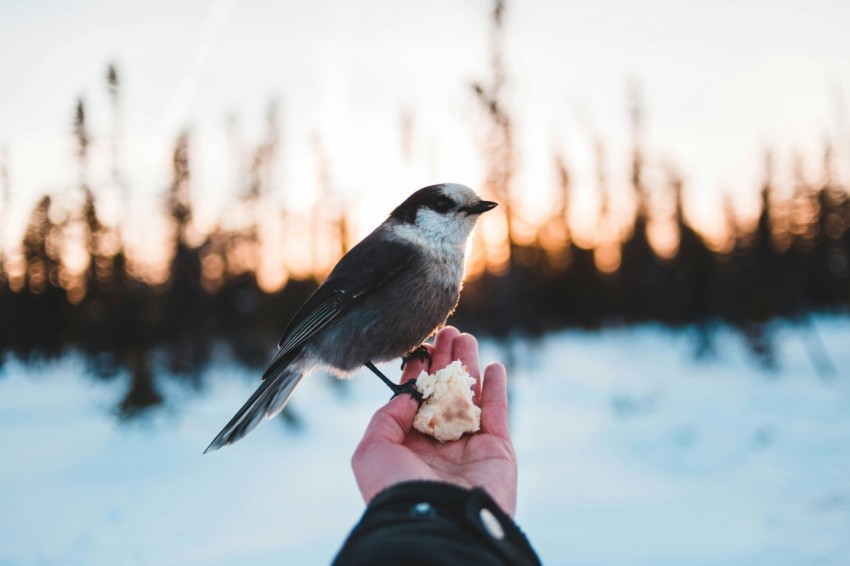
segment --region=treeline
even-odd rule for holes
[[[674,326],[721,322],[749,330],[779,317],[793,320],[813,312],[848,312],[850,305],[850,204],[846,188],[833,183],[828,176],[816,187],[799,178],[795,193],[788,199],[779,199],[769,169],[761,193],[761,213],[752,228],[742,227],[731,209],[727,210],[730,246],[717,252],[689,222],[683,211],[682,182],[674,177],[667,188],[676,200],[672,223],[679,240],[674,254],[664,258],[653,249],[648,236],[649,208],[646,203],[647,188],[641,184],[641,159],[635,159],[633,177],[638,204],[630,232],[614,252],[620,264],[613,272],[599,269],[598,250],[579,247],[570,237],[568,217],[568,173],[562,170],[562,207],[537,231],[560,234],[562,240],[553,246],[549,237],[545,245],[538,240],[531,244],[510,243],[509,267],[502,273],[487,273],[469,284],[459,314],[467,324],[485,332],[506,335],[520,328],[532,333],[572,326],[593,327],[609,324],[655,321]],[[830,170],[830,154],[827,150],[823,170]]]
[[[502,92],[507,79],[501,51],[505,4],[494,3],[490,77],[472,84],[472,94],[480,102],[484,121],[482,153],[486,161],[486,178],[480,190],[503,205],[490,214],[502,214],[506,233],[501,259],[467,283],[452,322],[480,334],[501,337],[536,334],[567,327],[591,328],[648,321],[702,328],[707,340],[715,322],[741,327],[757,354],[770,363],[771,352],[765,324],[778,317],[801,321],[812,312],[848,312],[850,305],[850,199],[847,188],[834,175],[836,155],[826,147],[815,184],[799,173],[791,196],[779,196],[770,159],[766,160],[759,221],[747,227],[727,208],[728,246],[711,246],[684,215],[682,180],[671,171],[662,187],[647,184],[645,151],[640,144],[638,104],[633,111],[635,141],[631,156],[630,183],[637,204],[631,228],[622,239],[592,248],[577,246],[570,223],[571,179],[564,157],[553,160],[559,182],[550,217],[537,227],[535,240],[516,236],[516,194],[513,122]],[[193,183],[189,133],[179,135],[172,152],[170,181],[160,208],[169,230],[170,257],[164,282],[151,280],[128,250],[122,222],[104,222],[98,187],[93,187],[88,175],[92,138],[85,104],[80,100],[73,109],[72,132],[80,179],[61,197],[46,195],[33,207],[14,265],[0,253],[0,360],[9,355],[26,360],[50,358],[71,350],[83,353],[93,374],[104,379],[129,373],[131,381],[119,410],[126,416],[164,401],[155,377],[162,371],[197,382],[203,368],[220,358],[234,358],[245,366],[261,368],[289,318],[316,287],[322,275],[349,246],[349,216],[326,175],[319,174],[324,203],[336,203],[301,220],[286,212],[277,216],[282,224],[302,221],[322,232],[329,245],[316,246],[317,230],[297,241],[314,255],[311,274],[289,278],[281,289],[268,293],[258,282],[263,245],[258,211],[270,208],[270,177],[280,151],[276,109],[270,106],[263,140],[245,150],[244,182],[236,190],[239,206],[250,220],[238,228],[215,227],[205,235],[193,234]],[[649,244],[650,194],[668,194],[676,204],[670,222],[678,242],[674,253],[661,255]],[[0,155],[0,222],[12,193],[7,154]],[[117,68],[109,67],[106,78],[115,124],[119,123],[120,83]],[[117,125],[109,139],[113,150],[112,187],[128,188],[117,159],[121,135]],[[601,199],[600,222],[607,216],[606,198]],[[325,161],[317,138],[319,162]]]
[[[780,317],[799,323],[807,334],[806,346],[813,364],[823,377],[835,371],[808,318],[812,312],[850,312],[850,190],[835,173],[844,166],[833,143],[826,143],[816,171],[805,174],[801,156],[792,165],[794,180],[790,195],[782,197],[777,185],[776,165],[770,151],[766,152],[760,211],[756,224],[746,226],[727,199],[725,210],[726,245],[711,245],[688,220],[684,212],[682,176],[672,166],[664,164],[664,180],[651,187],[647,173],[648,154],[643,142],[643,112],[638,85],[632,83],[629,94],[632,143],[628,181],[637,206],[627,234],[613,242],[597,242],[595,250],[576,245],[570,225],[571,177],[566,158],[557,155],[553,162],[559,184],[551,216],[537,228],[537,237],[530,243],[516,236],[516,146],[513,121],[504,92],[509,77],[504,61],[505,1],[494,0],[491,18],[489,77],[471,84],[485,120],[481,149],[486,165],[485,191],[503,204],[493,214],[503,214],[507,242],[497,269],[468,284],[456,318],[467,328],[503,337],[519,332],[534,334],[571,326],[591,328],[607,325],[655,321],[672,326],[691,325],[698,330],[699,351],[710,351],[713,326],[720,322],[740,328],[756,356],[767,366],[775,363],[768,322]],[[674,202],[674,212],[667,222],[677,241],[674,253],[661,255],[651,246],[647,228],[657,211],[652,210],[651,195],[663,195]],[[597,142],[597,183],[601,202],[596,222],[611,227],[604,146]]]

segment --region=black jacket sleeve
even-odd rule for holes
[[[379,564],[434,565],[465,564],[488,565],[539,565],[540,561],[523,533],[482,488],[469,490],[446,483],[417,481],[399,484],[386,489],[375,497],[351,533],[333,562],[337,566],[372,565]]]

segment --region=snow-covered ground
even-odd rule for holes
[[[734,332],[719,331],[716,357],[695,362],[692,334],[649,326],[597,333],[567,332],[516,347],[518,364],[512,372],[511,425],[520,462],[519,522],[547,564],[847,564],[850,559],[850,319],[820,317],[814,323],[839,374],[831,379],[818,378],[806,354],[800,329],[778,328],[779,368],[771,372],[758,368]],[[202,450],[254,388],[256,377],[227,363],[209,370],[200,395],[166,379],[162,384],[172,405],[143,422],[119,424],[112,411],[127,384],[118,379],[104,384],[84,375],[83,362],[73,356],[35,369],[10,361],[0,371],[0,564],[248,564],[264,559],[283,564],[327,564],[364,508],[348,465],[350,456],[372,412],[389,397],[375,377],[363,374],[347,387],[331,387],[327,378],[305,379],[292,405],[304,424],[299,429],[266,422],[239,444],[202,457]],[[483,344],[483,361],[505,358],[495,343]]]

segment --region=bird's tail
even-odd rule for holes
[[[284,408],[304,374],[300,367],[286,366],[271,375],[272,365],[266,372],[266,378],[248,400],[216,437],[206,449],[204,453],[216,450],[226,445],[236,442],[258,425],[262,420],[276,416]]]

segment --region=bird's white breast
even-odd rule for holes
[[[463,277],[466,240],[469,233],[465,226],[458,223],[446,223],[444,219],[440,219],[442,225],[429,222],[420,222],[415,225],[407,224],[398,224],[393,227],[392,233],[398,238],[414,245],[420,251],[428,256],[428,275],[434,278],[433,282],[442,286],[458,285]]]

